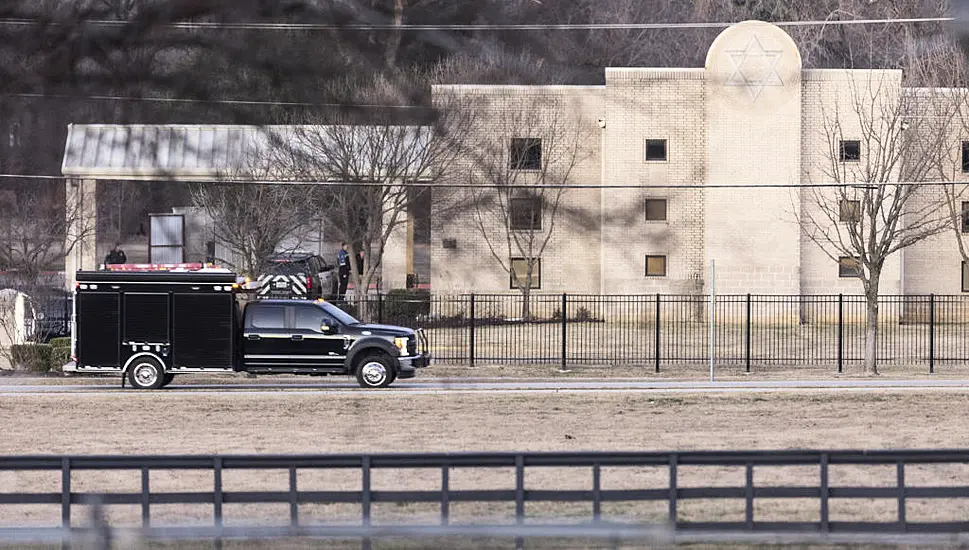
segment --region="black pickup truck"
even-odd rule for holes
[[[430,364],[424,331],[395,326],[365,324],[324,300],[263,300],[239,303],[235,273],[201,271],[189,272],[78,272],[72,323],[72,362],[65,366],[65,373],[118,373],[136,389],[156,389],[168,385],[177,374],[243,372],[261,374],[353,375],[364,388],[386,388],[398,378],[414,378],[417,369]]]

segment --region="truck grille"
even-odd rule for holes
[[[416,335],[412,335],[408,337],[407,348],[407,356],[413,356],[417,354],[417,340]]]

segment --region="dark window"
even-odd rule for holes
[[[861,155],[860,141],[856,140],[842,140],[840,143],[840,161],[845,162],[855,162],[860,161]]]
[[[512,138],[510,149],[510,165],[511,169],[526,170],[537,170],[541,169],[542,163],[542,140],[539,138]]]
[[[961,164],[963,172],[969,172],[969,141],[961,141]]]
[[[667,199],[645,199],[645,217],[646,221],[665,221],[667,218]]]
[[[961,204],[961,229],[962,233],[969,233],[969,201],[962,201]]]
[[[319,332],[322,325],[330,325],[323,311],[317,307],[313,306],[307,307],[296,307],[295,324],[295,329]]]
[[[540,197],[519,197],[509,199],[509,222],[512,230],[542,230],[542,210],[541,206],[542,202]]]
[[[645,161],[667,161],[667,140],[663,139],[646,139]]]
[[[285,328],[285,307],[281,306],[263,306],[254,308],[250,320],[251,328],[281,329]]]
[[[444,238],[442,241],[443,248],[448,249],[456,249],[457,245],[457,242],[455,238]]]
[[[861,277],[861,263],[859,259],[855,257],[843,256],[839,258],[839,277],[845,278],[854,277]]]
[[[962,292],[969,292],[969,264],[963,259],[962,264],[962,269],[961,284],[961,288]]]
[[[665,277],[667,269],[667,257],[664,255],[647,255],[645,258],[645,275],[648,277]]]
[[[860,201],[856,200],[841,200],[840,205],[839,220],[843,222],[856,222],[860,220]]]
[[[528,272],[528,262],[526,258],[511,258],[510,289],[517,289],[525,286]],[[534,258],[532,266],[531,289],[541,289],[541,258]]]

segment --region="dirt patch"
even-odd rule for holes
[[[634,394],[507,394],[403,395],[368,391],[355,395],[326,395],[289,392],[237,395],[228,394],[154,393],[43,395],[9,395],[0,402],[0,454],[116,454],[323,453],[456,451],[521,451],[842,448],[863,449],[964,447],[963,419],[969,417],[969,391],[897,392],[889,390],[876,393],[834,392],[799,393],[638,395]],[[372,481],[376,490],[434,490],[440,486],[439,472],[415,470],[375,470]],[[662,488],[669,484],[665,469],[602,469],[603,489]],[[140,474],[136,472],[74,472],[72,482],[75,491],[138,491]],[[527,471],[526,489],[590,489],[591,472],[550,468]],[[226,491],[286,490],[286,471],[227,471],[224,480]],[[288,522],[287,506],[225,505],[226,523],[276,525]],[[743,468],[683,467],[678,482],[683,487],[707,485],[742,485]],[[152,488],[164,491],[196,491],[211,488],[211,475],[203,472],[152,471]],[[299,471],[300,490],[359,490],[360,480],[353,472]],[[451,476],[452,489],[513,488],[514,471],[454,471]],[[666,518],[666,503],[624,503],[604,505],[603,514],[625,521],[662,523]],[[152,519],[162,524],[212,524],[212,506],[152,506]],[[440,512],[434,506],[382,504],[374,508],[374,522],[437,521]],[[893,471],[832,466],[831,483],[846,486],[891,486]],[[500,503],[454,503],[453,518],[502,523],[514,517],[514,507]],[[809,500],[771,503],[756,511],[761,520],[816,520],[817,502]],[[592,514],[588,503],[557,505],[529,502],[527,516],[537,522],[552,518],[583,522]],[[969,486],[969,469],[948,467],[911,468],[912,484]],[[0,491],[59,491],[58,475],[0,473]],[[58,524],[59,507],[44,505],[32,509],[0,507],[0,524]],[[300,516],[307,522],[359,522],[359,505],[301,505]],[[766,468],[756,472],[757,485],[816,484],[818,471],[804,468]],[[893,499],[876,502],[851,502],[831,510],[838,520],[892,518]],[[720,501],[707,506],[682,506],[682,520],[743,515],[743,501]],[[137,525],[140,519],[138,506],[116,506],[109,509],[109,520],[118,525]],[[934,518],[940,508],[933,503],[912,501],[907,510],[912,517]],[[942,508],[953,517],[969,516],[969,505],[963,500]],[[85,525],[84,506],[76,507],[75,524]]]
[[[969,393],[959,390],[916,392],[887,390],[875,393],[835,392],[792,393],[639,395],[635,394],[475,394],[405,395],[362,391],[357,395],[327,395],[286,392],[238,395],[229,394],[143,393],[52,395],[8,395],[0,403],[0,454],[65,453],[316,453],[345,452],[611,450],[963,447],[965,432],[952,424],[969,416]]]

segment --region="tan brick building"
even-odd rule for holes
[[[490,140],[514,151],[513,139],[539,145],[552,138],[536,127],[529,136],[514,134],[494,121],[523,110],[568,121],[583,132],[567,182],[577,187],[567,190],[553,221],[547,211],[542,214],[541,231],[552,231],[541,254],[539,291],[599,294],[692,293],[708,291],[710,260],[715,261],[718,293],[793,294],[862,293],[860,279],[844,275],[837,261],[801,233],[799,221],[819,208],[802,184],[831,182],[831,128],[836,118],[841,141],[839,162],[870,151],[852,149],[860,122],[845,117],[858,90],[877,91],[870,96],[874,106],[918,91],[903,88],[900,70],[803,69],[797,45],[782,29],[768,23],[749,21],[728,28],[711,45],[704,68],[607,68],[602,86],[504,86],[472,85],[434,86],[434,97],[459,97],[472,101],[477,110],[476,139]],[[433,229],[431,243],[431,287],[436,292],[509,292],[512,282],[506,268],[517,250],[499,245],[510,235],[506,219],[485,220],[471,212]],[[949,231],[893,255],[883,270],[881,293],[957,293],[965,291],[956,236]],[[953,134],[954,161],[949,178],[964,179],[958,151],[963,136]]]

